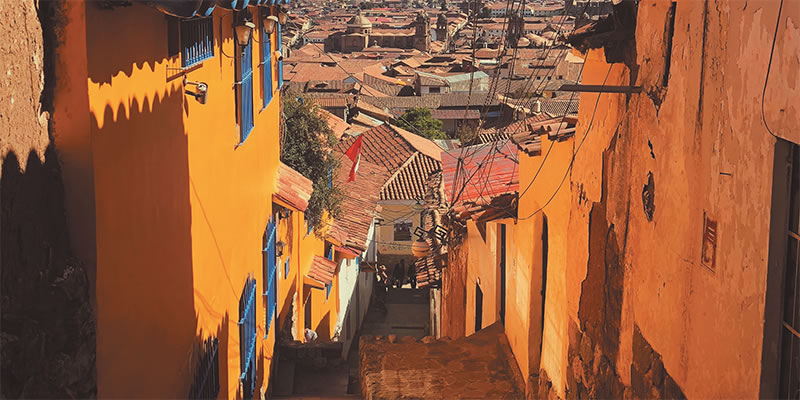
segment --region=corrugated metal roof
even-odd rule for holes
[[[479,204],[488,204],[495,197],[516,192],[519,186],[517,148],[508,140],[465,147],[462,155],[461,149],[448,152],[452,157],[444,157],[442,162],[443,178],[447,200],[452,203],[457,198],[456,204],[472,203]]]

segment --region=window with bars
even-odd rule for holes
[[[272,99],[272,75],[273,77],[271,58],[271,47],[270,36],[272,35],[267,32],[264,26],[264,22],[262,22],[261,31],[261,54],[262,78],[264,95],[263,96],[263,103],[262,107],[265,109]]]
[[[251,399],[254,394],[256,381],[256,337],[257,333],[256,320],[256,280],[252,277],[248,277],[241,295],[239,305],[239,321],[238,321],[240,337],[239,336],[240,350],[240,368],[241,374],[239,378],[242,384],[243,392],[243,398],[247,399]]]
[[[783,297],[783,308],[781,338],[781,349],[779,398],[800,398],[800,146],[792,144],[791,155],[791,168],[789,174],[789,194],[787,248]]]
[[[214,52],[213,18],[200,18],[180,21],[180,43],[181,65],[184,69],[193,66],[213,57],[214,57]]]
[[[277,305],[277,283],[276,246],[277,226],[272,220],[268,224],[264,234],[264,246],[262,254],[263,256],[264,282],[266,282],[264,295],[267,301],[267,308],[265,313],[266,317],[265,324],[266,328],[265,333],[265,338],[268,337]]]
[[[253,94],[252,71],[252,38],[244,47],[237,45],[238,59],[236,65],[236,79],[238,86],[238,113],[240,129],[240,144],[245,142],[254,127],[253,112]],[[236,39],[238,45],[238,39]]]

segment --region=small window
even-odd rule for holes
[[[442,90],[438,87],[430,87],[429,90],[430,93],[440,93],[441,91]]]
[[[333,246],[331,243],[327,242],[326,241],[324,250],[325,256],[325,257],[329,259],[329,260],[333,260],[333,253],[334,251]]]
[[[288,255],[284,264],[284,279],[287,279],[289,275],[290,269],[290,259]]]
[[[398,223],[394,224],[394,241],[411,241],[411,222],[404,222],[402,223]]]
[[[214,56],[213,18],[200,18],[180,21],[180,43],[181,65],[184,69],[193,66],[213,57]]]
[[[256,383],[256,328],[256,283],[254,278],[248,277],[241,295],[239,305],[239,321],[238,321],[240,337],[239,336],[240,352],[240,368],[241,374],[239,378],[242,384],[243,392],[243,398],[249,399],[253,397]]]
[[[325,285],[326,295],[326,300],[328,300],[331,292],[332,287],[332,283],[328,283]]]

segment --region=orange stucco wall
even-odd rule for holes
[[[567,181],[559,187],[570,162],[574,149],[574,141],[570,139],[560,142],[552,142],[543,136],[541,154],[533,158],[520,151],[520,193],[517,224],[510,233],[509,268],[508,276],[514,279],[509,282],[508,297],[514,306],[507,306],[507,322],[506,332],[523,375],[527,379],[544,367],[555,386],[562,378],[560,371],[562,360],[566,360],[567,341],[566,294],[567,255],[571,241],[567,234],[571,205],[571,193]],[[542,242],[543,222],[546,217],[548,234],[547,275],[544,327],[542,327],[542,310],[543,246]]]
[[[241,146],[237,123],[234,60],[222,54],[234,55],[230,11],[217,8],[214,13],[215,56],[185,73],[189,80],[206,82],[210,89],[205,106],[183,94],[178,59],[167,58],[167,18],[153,8],[141,5],[104,10],[91,3],[86,5],[86,30],[88,105],[95,193],[97,250],[97,334],[98,396],[103,397],[186,397],[197,359],[196,345],[209,335],[220,339],[221,398],[239,396],[240,355],[239,350],[239,300],[248,274],[257,280],[257,367],[260,384],[270,367],[274,334],[265,335],[265,320],[262,239],[270,215],[278,158],[279,98],[276,93],[269,106],[261,111],[260,47],[253,47],[255,128]],[[251,7],[256,19],[259,12]]]

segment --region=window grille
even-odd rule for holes
[[[239,303],[239,323],[238,321],[240,336],[240,369],[241,373],[240,378],[243,390],[243,398],[248,399],[252,399],[254,393],[256,380],[256,364],[255,362],[256,342],[256,281],[253,277],[248,277],[245,284]]]
[[[190,391],[189,399],[217,399],[220,390],[219,373],[219,362],[218,353],[219,343],[217,338],[207,338],[200,347],[201,351],[200,359],[198,364]]]
[[[268,337],[272,323],[277,304],[277,292],[276,287],[277,283],[276,274],[277,276],[276,253],[276,237],[277,225],[272,221],[270,221],[265,232],[265,246],[263,250],[263,254],[264,278],[266,283],[264,295],[267,299],[267,304],[265,325],[266,327],[265,338]]]
[[[270,34],[268,34],[262,22],[261,36],[262,52],[261,66],[262,64],[262,78],[264,95],[263,98],[263,108],[266,108],[272,98],[272,76],[271,49]]]
[[[237,76],[239,100],[239,105],[240,143],[244,143],[254,127],[253,116],[253,96],[252,73],[252,40],[249,41],[239,53],[237,65]]]
[[[213,57],[214,53],[213,18],[201,18],[199,19],[185,20],[180,22],[180,35],[181,65],[184,69],[193,66]]]

